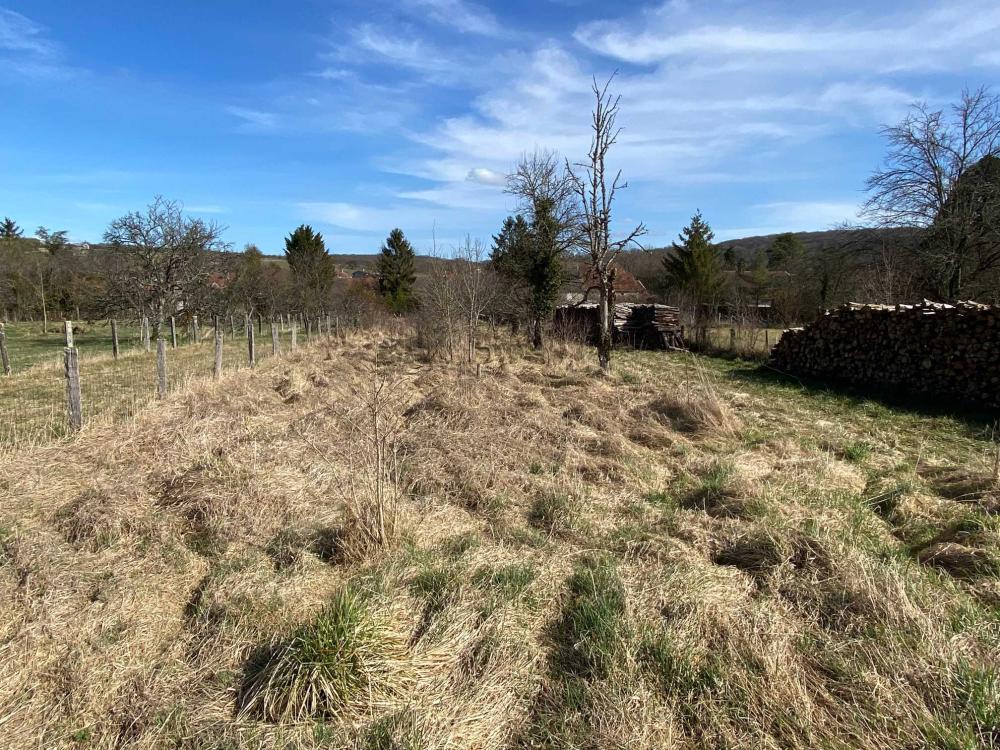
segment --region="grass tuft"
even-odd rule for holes
[[[257,664],[251,663],[239,699],[240,716],[278,722],[337,717],[353,706],[387,690],[391,676],[390,657],[391,648],[385,628],[374,619],[362,594],[350,589],[342,589],[312,622],[298,629],[286,643],[273,650],[267,659]]]
[[[573,513],[570,498],[564,494],[545,493],[536,498],[529,511],[528,519],[531,525],[552,535],[564,534],[572,529]]]

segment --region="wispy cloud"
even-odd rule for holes
[[[418,38],[401,38],[373,24],[364,24],[352,30],[351,37],[357,48],[403,66],[419,70],[436,71],[447,71],[451,62],[435,48]]]
[[[276,113],[243,107],[237,106],[230,106],[225,109],[229,114],[241,120],[240,127],[245,130],[254,131],[266,131],[276,129],[279,119]]]
[[[11,10],[0,8],[0,50],[26,52],[42,57],[54,57],[57,52],[56,44],[44,37],[44,28],[25,16]]]
[[[920,69],[966,63],[970,52],[993,49],[1000,26],[1000,10],[995,3],[982,0],[956,0],[945,6],[911,5],[902,13],[839,14],[833,17],[821,17],[812,22],[792,21],[786,17],[757,17],[740,20],[703,19],[686,6],[669,3],[627,19],[599,20],[582,25],[575,33],[575,39],[596,52],[624,62],[646,64],[708,55],[718,60],[739,56],[747,66],[761,67],[792,63],[799,66],[821,64],[828,69]],[[740,10],[734,9],[727,16],[740,16]]]
[[[49,37],[44,27],[26,16],[8,9],[0,8],[0,80],[6,77],[15,77],[29,79],[64,79],[76,76],[83,72],[65,64],[60,46]]]
[[[418,13],[423,14],[435,22],[455,29],[461,32],[490,36],[497,36],[503,34],[503,28],[492,12],[481,6],[461,0],[407,0],[406,5]]]

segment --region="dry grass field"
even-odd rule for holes
[[[928,415],[767,379],[740,362],[662,353],[622,353],[610,378],[599,375],[591,351],[556,343],[541,355],[498,343],[482,351],[482,371],[421,360],[404,338],[368,333],[188,387],[124,425],[94,424],[74,439],[0,457],[0,745],[4,748],[352,748],[359,750],[474,748],[988,748],[1000,745],[1000,502],[989,426],[960,418]]]

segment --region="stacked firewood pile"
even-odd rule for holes
[[[679,310],[675,307],[659,304],[619,303],[614,305],[612,328],[615,343],[628,345],[641,349],[667,349],[683,347]],[[597,303],[588,302],[574,305],[564,305],[557,308],[555,318],[556,328],[566,333],[578,332],[580,338],[592,343],[597,342],[599,315]]]
[[[1000,407],[1000,308],[971,302],[960,302],[953,305],[925,301],[914,305],[883,306],[851,303],[826,314],[807,327],[785,332],[772,352],[772,365],[781,371],[918,394],[953,399],[990,407]]]

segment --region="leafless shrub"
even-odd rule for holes
[[[330,410],[340,430],[337,439],[327,446],[300,431],[300,436],[333,468],[343,466],[347,469],[340,478],[345,505],[344,526],[338,537],[345,557],[366,557],[375,550],[391,546],[398,538],[400,502],[405,492],[402,474],[401,452],[406,410],[400,381],[390,376],[379,363],[377,351],[360,382],[350,386],[351,397]]]

